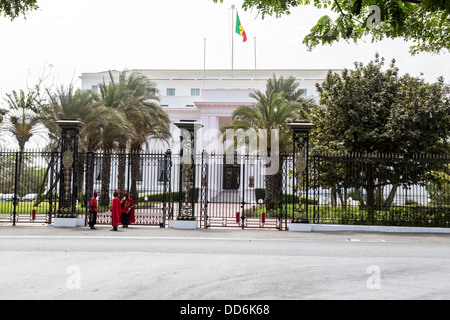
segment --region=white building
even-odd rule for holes
[[[248,95],[256,90],[265,91],[267,80],[275,76],[279,78],[295,77],[300,89],[304,90],[304,98],[319,100],[315,85],[325,80],[328,70],[306,70],[175,70],[129,70],[129,72],[138,72],[146,76],[155,83],[160,95],[160,105],[164,108],[171,121],[172,142],[170,146],[160,142],[150,141],[152,150],[164,152],[170,148],[174,154],[179,154],[179,130],[174,124],[183,120],[194,120],[201,123],[204,127],[197,132],[196,149],[198,154],[204,149],[209,153],[214,152],[218,155],[223,154],[223,143],[219,142],[219,130],[232,121],[232,113],[238,107],[244,105],[253,105],[256,101]],[[264,188],[264,175],[266,170],[263,162],[253,163],[248,159],[243,163],[229,165],[224,163],[219,157],[210,160],[209,166],[208,201],[215,202],[230,202],[240,205],[243,196],[246,203],[256,204],[255,188]],[[98,73],[83,73],[81,77],[83,90],[91,90],[98,92],[100,83],[108,83],[110,77],[108,71]],[[139,184],[140,193],[157,193],[156,187],[158,182]],[[172,174],[172,185],[176,186],[178,182],[176,169]],[[112,71],[112,75],[118,80],[120,71]],[[254,179],[254,183],[250,183],[250,179]]]
[[[184,120],[195,120],[202,123],[203,129],[197,134],[201,137],[199,141],[201,145],[197,145],[197,150],[217,151],[217,132],[225,125],[230,123],[232,112],[241,105],[253,105],[256,101],[249,97],[250,93],[256,90],[264,91],[268,79],[272,77],[295,77],[299,85],[299,89],[303,89],[305,98],[310,98],[318,100],[318,96],[315,85],[325,79],[328,70],[303,70],[160,70],[132,70],[128,72],[138,72],[146,76],[155,83],[160,94],[160,104],[167,113],[172,122],[171,129],[175,145],[180,138],[174,123]],[[104,81],[108,84],[109,78],[109,72],[100,72],[98,73],[83,73],[81,77],[83,90],[89,90],[98,91],[98,85]],[[153,149],[165,151],[169,146],[158,143],[152,143]],[[118,78],[120,72],[112,71],[113,76]],[[177,147],[172,144],[170,147],[173,151]]]

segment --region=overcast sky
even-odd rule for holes
[[[426,81],[433,81],[442,74],[448,82],[450,78],[450,57],[449,53],[439,55],[423,54],[411,56],[408,49],[410,45],[402,40],[352,44],[342,42],[332,46],[318,47],[309,53],[301,41],[320,17],[330,12],[306,6],[291,10],[292,14],[278,19],[271,17],[262,20],[256,11],[244,11],[241,7],[243,0],[226,1],[222,4],[216,4],[209,0],[79,0],[75,1],[59,0],[38,0],[40,10],[29,13],[27,19],[19,18],[13,21],[0,17],[1,56],[0,63],[0,97],[13,90],[25,89],[35,84],[41,71],[52,71],[51,83],[68,85],[72,80],[76,86],[80,85],[78,77],[85,72],[98,72],[113,69],[202,69],[204,61],[204,38],[207,39],[206,69],[231,69],[231,39],[230,8],[232,3],[238,7],[241,22],[248,36],[248,43],[243,43],[239,36],[235,34],[235,69],[253,69],[255,65],[254,40],[256,36],[257,58],[257,67],[267,69],[353,68],[353,61],[368,62],[374,58],[375,52],[379,52],[388,62],[395,58],[401,73],[409,73],[417,77],[422,72]]]

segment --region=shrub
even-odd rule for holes
[[[156,194],[146,194],[139,196],[139,203],[152,202],[164,202],[164,193],[158,193]],[[179,192],[172,192],[172,202],[179,202],[180,198],[180,196]],[[198,201],[199,194],[200,190],[199,188],[196,188],[194,194],[194,200],[196,204]],[[147,197],[147,200],[144,199]],[[183,195],[184,197],[184,192]]]

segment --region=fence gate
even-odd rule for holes
[[[204,152],[195,156],[195,167],[189,190],[193,193],[194,213],[199,228],[209,228],[220,227],[261,229],[266,228],[285,230],[287,226],[287,215],[289,207],[285,200],[285,194],[289,193],[289,175],[292,165],[287,157],[280,157],[280,172],[274,186],[268,188],[267,183],[275,183],[265,176],[267,162],[257,156],[237,155],[227,162],[226,156],[222,154],[209,154]],[[74,182],[75,207],[77,216],[88,218],[89,202],[94,190],[98,191],[98,209],[97,224],[111,225],[111,216],[110,209],[113,193],[116,188],[122,197],[124,190],[129,190],[136,207],[135,212],[137,225],[168,226],[168,221],[178,217],[180,198],[185,195],[179,189],[181,159],[179,154],[175,155],[170,152],[145,154],[135,153],[96,153],[92,152],[78,153],[76,160],[77,176]],[[56,150],[49,153],[36,153],[0,152],[0,221],[21,222],[28,222],[32,221],[52,223],[57,213],[61,175],[61,152]],[[37,206],[35,200],[27,202],[24,195],[32,193],[37,196]],[[14,197],[21,200],[14,202]]]
[[[93,190],[97,190],[99,194],[97,224],[111,224],[111,217],[110,208],[114,190],[119,191],[119,197],[122,198],[125,190],[128,190],[135,206],[135,225],[147,225],[164,226],[169,218],[173,216],[172,170],[172,157],[170,151],[166,153],[144,154],[137,153],[101,154],[88,153],[83,156],[79,157],[80,161],[85,161],[84,165],[85,181],[84,192],[78,196],[79,201],[83,198],[83,205],[77,206],[78,214],[86,214],[89,209],[88,203],[93,194]]]
[[[51,223],[56,211],[57,195],[59,168],[59,152],[10,152],[0,151],[0,222],[9,222],[13,224],[34,222],[39,223]]]
[[[206,204],[202,204],[207,212],[206,227],[211,227],[249,228],[253,229],[270,228],[282,230],[286,228],[286,208],[282,206],[281,196],[283,192],[281,179],[287,175],[287,171],[278,175],[279,183],[276,196],[272,199],[266,195],[266,182],[270,180],[265,176],[266,168],[266,162],[257,156],[245,155],[236,155],[230,159],[220,154],[212,154],[207,156],[207,163],[203,162],[202,187],[202,196],[206,198]],[[282,165],[286,168],[285,158]]]

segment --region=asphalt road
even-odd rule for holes
[[[369,299],[450,299],[450,235],[428,235],[365,233],[299,233],[274,231],[232,230],[181,230],[135,227],[112,233],[107,227],[92,231],[85,228],[73,229],[56,229],[52,227],[0,227],[0,299],[105,300],[114,299],[149,300],[230,300]]]

